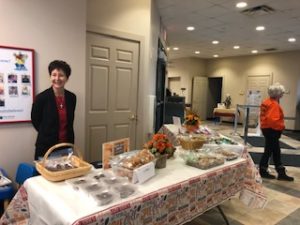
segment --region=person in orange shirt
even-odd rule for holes
[[[268,172],[269,159],[273,154],[273,159],[278,176],[277,179],[279,180],[292,181],[295,179],[286,174],[286,170],[281,161],[281,151],[280,147],[279,142],[282,132],[285,128],[284,121],[284,116],[283,111],[279,103],[279,99],[283,96],[285,90],[283,86],[278,83],[270,86],[268,89],[269,98],[265,99],[262,103],[260,107],[260,124],[262,132],[265,138],[265,145],[264,152],[260,161],[259,170],[261,177],[271,179],[275,179],[276,177]]]

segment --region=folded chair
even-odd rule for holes
[[[14,195],[14,189],[12,185],[13,184],[7,184],[9,185],[1,186],[0,189],[0,201],[3,201],[4,203],[4,210],[6,209],[8,205],[10,200],[11,200]],[[6,178],[7,176],[7,174],[5,170],[1,168],[0,167],[1,174],[3,174]]]

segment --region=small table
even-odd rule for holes
[[[236,113],[236,109],[234,108],[228,108],[230,109],[222,108],[214,108],[214,109],[213,113],[214,117],[228,117],[235,118]],[[220,121],[221,123],[221,118]]]

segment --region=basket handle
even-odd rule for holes
[[[51,154],[56,148],[65,147],[72,147],[77,154],[80,159],[82,159],[82,156],[80,150],[79,152],[78,146],[77,148],[74,144],[70,143],[60,143],[58,144],[57,144],[48,149],[42,160],[42,164],[44,164],[50,153]]]

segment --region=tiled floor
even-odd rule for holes
[[[296,225],[300,224],[300,168],[294,167],[287,167],[287,174],[295,178],[295,182],[290,182],[264,179],[263,183],[265,191],[268,197],[268,203],[264,209],[251,209],[241,203],[237,197],[235,197],[221,205],[221,206],[231,225],[238,225],[242,224],[247,225]],[[221,225],[226,224],[218,210],[214,208],[190,222],[186,225]],[[296,148],[296,150],[293,150],[293,154],[300,154],[300,141],[296,141],[283,135],[282,140],[286,143]],[[224,134],[230,134],[233,130],[232,125],[223,123],[215,127],[218,131]],[[250,148],[249,151],[263,152],[263,148]],[[274,167],[270,167],[272,174],[276,174]],[[283,150],[283,152],[288,152],[290,155],[290,150]],[[237,131],[242,132],[241,127]],[[242,140],[238,137],[234,137],[238,140]],[[211,126],[215,126],[212,123]]]

